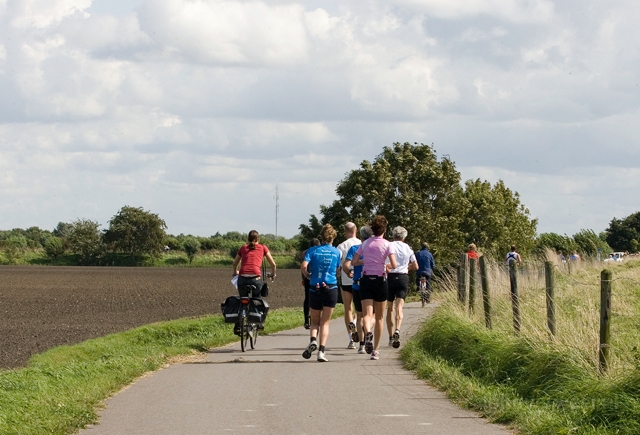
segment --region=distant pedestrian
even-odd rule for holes
[[[329,329],[331,317],[338,300],[338,281],[337,276],[340,266],[340,252],[332,244],[337,234],[335,230],[330,224],[325,224],[321,231],[321,245],[307,251],[301,266],[302,274],[310,280],[309,294],[310,317],[311,321],[310,330],[310,342],[302,355],[305,359],[309,359],[314,351],[318,349],[317,361],[322,362],[328,361],[325,355],[325,347],[329,334]]]
[[[364,320],[365,342],[365,351],[370,354],[370,358],[374,360],[379,359],[379,346],[384,328],[383,320],[388,293],[388,286],[386,268],[386,258],[394,270],[397,266],[393,244],[383,238],[387,228],[388,222],[384,216],[378,215],[369,223],[374,235],[357,249],[352,262],[353,266],[363,265],[363,274],[360,283]],[[375,318],[375,328],[373,325]]]
[[[365,347],[363,327],[363,314],[362,301],[360,287],[360,280],[362,276],[363,265],[353,266],[351,263],[356,252],[360,245],[354,245],[349,250],[342,265],[343,270],[350,275],[353,281],[352,287],[353,293],[353,300],[356,313],[357,340],[359,343],[358,354],[366,354]],[[371,228],[367,225],[360,228],[360,237],[363,243],[373,235]]]
[[[467,253],[468,259],[479,259],[479,253],[477,252],[477,248],[475,244],[473,243],[471,243],[468,247]]]
[[[304,288],[304,293],[305,293],[303,305],[304,323],[304,328],[308,330],[310,327],[309,294],[309,290],[310,282],[308,278],[302,273],[302,284]],[[309,248],[302,253],[302,258],[304,258],[307,252],[316,247],[320,245],[320,241],[316,238],[313,238],[309,247]]]
[[[404,242],[408,234],[405,228],[399,226],[392,229],[393,243],[397,264],[397,268],[391,268],[390,264],[387,264],[388,280],[387,314],[386,317],[387,330],[389,335],[389,345],[397,349],[400,345],[400,334],[403,318],[403,307],[409,288],[409,271],[418,269],[416,258],[412,248]]]
[[[521,259],[520,255],[516,252],[516,245],[511,245],[510,252],[506,255],[505,259],[507,264],[509,264],[511,260],[515,261],[517,265],[521,265]]]
[[[558,250],[557,253],[559,262],[563,264],[566,263],[566,259],[561,250]]]
[[[435,269],[435,263],[434,258],[429,249],[429,245],[426,241],[422,243],[422,248],[417,252],[415,254],[418,266],[416,277],[416,285],[419,290],[420,286],[420,282],[423,277],[426,281],[426,292],[421,294],[422,305],[424,308],[425,303],[430,303],[431,285],[432,274]]]
[[[569,260],[572,261],[580,261],[581,259],[580,255],[574,250],[572,254],[570,255]]]
[[[357,336],[357,329],[355,321],[356,317],[353,312],[353,290],[352,288],[353,282],[352,278],[341,269],[341,285],[342,297],[344,308],[344,320],[349,339],[347,349],[355,349]],[[347,239],[336,247],[341,252],[341,262],[343,262],[350,248],[355,245],[361,245],[360,240],[356,237],[357,227],[354,223],[348,222],[344,227],[344,234]]]

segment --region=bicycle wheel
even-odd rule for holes
[[[251,350],[255,349],[255,345],[258,337],[259,331],[256,324],[251,324],[250,326],[251,332],[249,335],[250,344]]]
[[[241,348],[242,352],[245,352],[247,347],[247,342],[249,338],[250,333],[249,330],[248,318],[246,316],[241,318],[240,324],[241,330],[240,329],[241,344]]]

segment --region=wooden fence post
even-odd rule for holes
[[[469,308],[470,312],[474,312],[475,310],[476,282],[476,277],[477,259],[473,258],[474,259],[469,259]]]
[[[521,322],[518,292],[517,274],[516,265],[516,260],[512,258],[509,262],[509,267],[510,285],[512,305],[513,315],[513,324],[516,335],[520,333]]]
[[[556,336],[555,300],[555,294],[554,289],[555,285],[553,265],[552,261],[546,261],[545,266],[546,299],[547,317],[547,322],[549,331],[552,336]]]
[[[610,338],[611,297],[612,293],[612,286],[611,282],[612,278],[612,271],[604,269],[601,273],[601,296],[600,319],[600,334],[599,357],[599,364],[600,372],[603,373],[607,371],[609,360]]]
[[[481,256],[479,260],[480,264],[480,274],[482,290],[483,298],[483,306],[484,310],[485,322],[487,329],[492,329],[491,318],[491,306],[489,286],[489,282],[486,267],[485,257]]]
[[[461,304],[465,305],[467,296],[467,288],[468,266],[468,255],[465,253],[460,255],[459,281],[458,279],[458,300]]]

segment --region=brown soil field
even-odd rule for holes
[[[0,266],[0,369],[23,367],[31,356],[56,346],[73,344],[112,333],[120,332],[150,323],[194,316],[220,313],[220,305],[228,295],[237,294],[231,283],[230,268],[219,269],[205,268],[151,268]],[[299,270],[279,270],[276,283],[270,283],[270,293],[267,299],[272,308],[301,307],[304,297]]]

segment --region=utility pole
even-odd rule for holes
[[[275,233],[276,239],[278,236],[278,226],[279,206],[279,194],[278,185],[276,185],[275,202],[276,202],[275,209]]]

